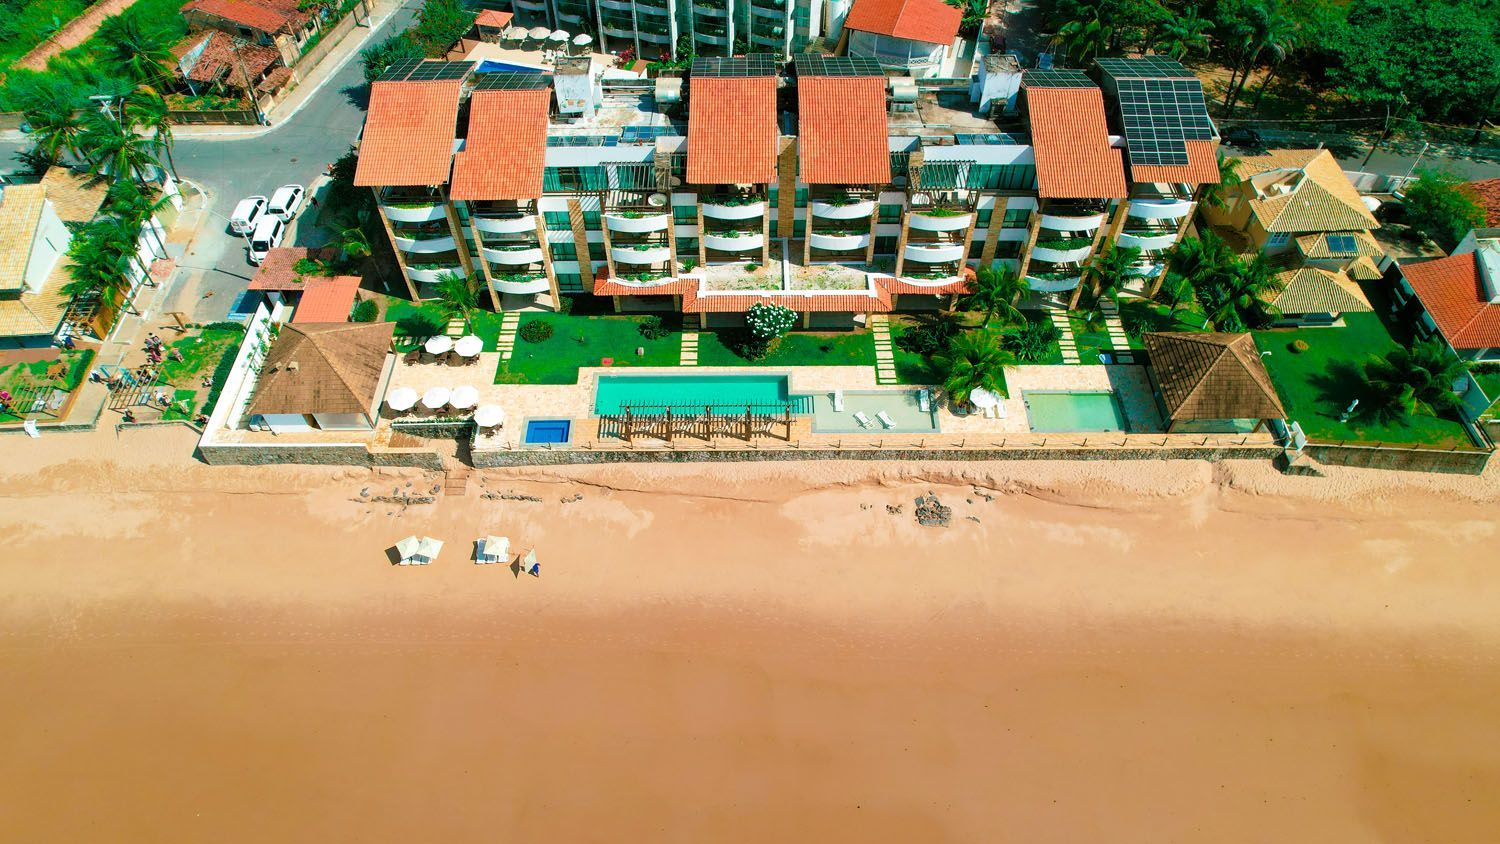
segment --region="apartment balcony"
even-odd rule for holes
[[[1053,263],[1077,262],[1088,258],[1093,248],[1093,239],[1088,237],[1078,238],[1039,238],[1032,250],[1032,259]]]
[[[1036,292],[1051,293],[1070,291],[1078,287],[1082,280],[1083,272],[1082,267],[1065,267],[1052,270],[1040,270],[1028,273],[1025,278],[1028,288]]]
[[[728,231],[718,233],[705,233],[702,238],[703,245],[708,249],[724,252],[733,252],[740,253],[759,250],[763,248],[765,241],[764,235],[759,232],[747,232],[736,235]]]
[[[586,18],[582,12],[575,11],[559,8],[557,11],[557,16],[560,21],[569,22],[579,25],[575,28],[582,28]]]
[[[462,268],[456,260],[450,265],[446,264],[436,265],[407,265],[406,274],[408,278],[415,282],[428,284],[435,283],[447,273],[463,274]]]
[[[1134,218],[1154,220],[1165,219],[1180,219],[1192,211],[1193,204],[1191,200],[1183,199],[1131,199],[1127,209],[1127,215]]]
[[[941,263],[957,261],[962,261],[965,257],[965,248],[962,243],[950,244],[916,244],[908,243],[905,248],[904,255],[906,259],[927,263]]]
[[[844,202],[813,201],[810,205],[811,214],[816,217],[838,220],[866,219],[876,213],[877,203],[871,199],[862,201]]]
[[[1068,212],[1043,213],[1039,223],[1040,227],[1057,231],[1072,232],[1095,231],[1106,222],[1106,213],[1102,212],[1082,212],[1075,214]]]
[[[1177,242],[1177,232],[1175,228],[1168,230],[1155,230],[1135,232],[1124,231],[1117,236],[1117,244],[1121,247],[1132,247],[1147,250],[1156,250],[1169,248]]]
[[[603,218],[606,226],[613,232],[632,233],[648,233],[667,230],[670,218],[667,213],[640,214],[626,213],[605,214]]]
[[[482,251],[485,258],[493,263],[508,265],[522,265],[534,263],[541,263],[544,259],[544,254],[542,248],[538,246],[512,246],[514,247],[498,248],[484,247]]]
[[[695,4],[692,8],[694,13],[700,16],[712,18],[722,18],[726,17],[728,13],[725,8],[699,4]]]
[[[527,273],[520,273],[510,277],[496,277],[492,279],[492,287],[501,294],[528,295],[549,292],[551,283],[545,274],[536,275]]]
[[[757,201],[744,204],[722,204],[706,197],[702,202],[702,213],[704,217],[721,220],[743,220],[761,217],[765,214],[765,201]]]
[[[424,234],[415,237],[403,236],[398,233],[394,239],[395,247],[404,252],[417,254],[436,253],[455,250],[456,246],[454,238],[448,233],[430,235]]]
[[[632,264],[654,264],[667,262],[671,260],[671,247],[664,244],[632,244],[630,245],[614,245],[611,250],[611,256],[614,261]]]
[[[599,0],[599,6],[604,9],[623,12],[627,14],[631,13],[633,9],[633,4],[627,0]]]
[[[751,8],[751,15],[772,20],[781,21],[785,19],[785,9],[772,6],[767,6],[753,5]]]
[[[622,28],[606,23],[602,27],[604,34],[614,37],[626,39],[634,39],[636,35],[634,28]]]
[[[826,234],[814,232],[809,235],[809,243],[812,248],[835,251],[844,251],[867,248],[870,242],[870,237],[869,233],[855,234]]]
[[[694,32],[694,39],[711,45],[722,46],[728,45],[729,41],[727,35],[717,35],[699,30]]]
[[[472,217],[475,228],[483,232],[499,234],[535,233],[537,229],[537,219],[535,214],[516,217],[488,217],[476,215]]]
[[[445,218],[445,208],[435,199],[430,202],[424,203],[418,200],[399,202],[395,204],[381,204],[381,209],[386,218],[392,222],[403,223],[419,223],[436,221]]]
[[[661,32],[654,32],[643,28],[637,31],[637,35],[642,41],[661,44],[670,44],[672,41],[670,34]]]
[[[751,42],[773,47],[783,47],[785,42],[784,36],[758,33],[753,33],[750,38]]]
[[[638,12],[642,12],[665,16],[671,13],[669,6],[668,0],[636,0],[636,7]]]
[[[930,232],[945,232],[962,231],[969,227],[973,219],[973,215],[968,213],[936,214],[929,212],[912,211],[908,218],[910,228]]]
[[[517,9],[522,10],[545,14],[546,10],[546,4],[540,0],[513,0],[513,4]]]

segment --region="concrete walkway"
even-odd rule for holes
[[[1100,303],[1100,310],[1103,315],[1107,334],[1111,348],[1115,355],[1115,362],[1123,364],[1134,362],[1134,355],[1129,345],[1129,341],[1120,318],[1116,302],[1111,299],[1106,299]]]
[[[681,336],[680,366],[696,366],[698,362],[698,352],[699,334],[695,332],[688,332],[684,331]]]
[[[898,384],[898,378],[894,365],[893,348],[888,315],[884,314],[872,314],[870,318],[870,326],[873,336],[876,360],[876,384]]]
[[[500,353],[502,362],[508,361],[512,357],[516,341],[516,337],[520,321],[520,315],[517,311],[505,312],[502,318],[501,329],[497,342],[497,349]]]
[[[1072,330],[1067,310],[1062,308],[1048,310],[1048,316],[1053,325],[1058,329],[1059,343],[1064,364],[1077,364],[1081,363],[1074,334]]]

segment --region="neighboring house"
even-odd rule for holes
[[[253,44],[236,47],[232,44],[233,37],[216,29],[191,34],[171,49],[178,59],[177,76],[193,94],[228,92],[235,95],[257,96],[279,90],[291,79],[292,70],[283,63],[283,57],[275,48]]]
[[[0,348],[45,348],[51,346],[62,327],[71,297],[61,291],[69,281],[66,253],[72,237],[42,184],[5,186],[0,193]]]
[[[1395,310],[1413,324],[1417,334],[1424,338],[1439,336],[1462,358],[1478,361],[1500,360],[1500,229],[1481,229],[1470,233],[1451,256],[1397,265],[1398,279],[1393,288]]]
[[[1168,432],[1235,432],[1258,431],[1270,419],[1285,419],[1286,413],[1250,333],[1146,333],[1142,341],[1149,358],[1149,372],[1168,419]]]
[[[1303,326],[1307,327],[1337,325],[1345,313],[1362,313],[1374,311],[1368,299],[1358,285],[1344,273],[1310,266],[1304,266],[1278,274],[1284,288],[1267,301],[1280,312],[1281,317],[1274,325],[1280,327]]]
[[[263,424],[278,433],[318,430],[371,430],[374,426],[396,357],[389,353],[396,324],[385,322],[359,323],[293,323],[284,324],[268,353],[248,409],[252,425]]]
[[[298,0],[190,0],[180,9],[190,31],[217,30],[243,39],[251,44],[275,49],[286,68],[296,67],[302,56],[305,43],[326,24],[322,11],[300,11]]]
[[[702,56],[773,52],[781,54],[801,53],[811,40],[828,35],[823,0],[635,0],[627,3],[622,0],[511,0],[515,26],[528,29],[539,26],[595,36],[598,50],[612,54],[632,49],[638,57],[667,56],[680,59],[679,45],[690,41],[692,54]]]
[[[875,59],[883,68],[916,77],[953,76],[955,60],[962,50],[958,37],[962,11],[939,0],[855,0],[843,24],[847,34],[847,54]]]
[[[1500,178],[1495,178],[1470,182],[1467,186],[1485,212],[1485,226],[1493,228],[1500,227]]]

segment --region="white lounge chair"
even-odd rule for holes
[[[868,416],[861,411],[857,411],[853,414],[856,421],[860,426],[862,428],[870,428],[872,423]]]
[[[877,417],[887,429],[893,429],[896,427],[896,423],[894,419],[888,415],[888,413],[883,410],[877,413]]]
[[[833,390],[832,397],[833,410],[836,412],[844,412],[844,396],[842,390]]]
[[[931,398],[930,391],[926,389],[920,389],[917,394],[919,409],[923,412],[931,412]]]

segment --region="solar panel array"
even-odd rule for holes
[[[814,54],[797,54],[793,60],[797,76],[842,77],[884,76],[884,72],[873,58],[862,56],[826,56]]]
[[[1070,69],[1051,69],[1049,70],[1028,70],[1024,72],[1022,81],[1023,87],[1034,88],[1093,88],[1098,86],[1082,71]]]
[[[1329,234],[1325,238],[1330,253],[1337,255],[1357,254],[1358,250],[1356,238],[1351,235],[1337,235]]]
[[[1146,56],[1137,58],[1102,58],[1096,59],[1097,64],[1104,72],[1118,80],[1130,78],[1151,79],[1195,78],[1193,74],[1179,62],[1162,56]]]
[[[1208,115],[1200,82],[1196,79],[1155,79],[1125,78],[1117,81],[1118,95],[1124,132],[1132,165],[1165,166],[1183,166],[1189,163],[1185,141],[1207,141],[1214,137],[1212,124]]]
[[[615,135],[549,135],[546,139],[546,146],[551,147],[609,147],[618,146],[621,137]]]
[[[1029,136],[1022,134],[1002,132],[998,133],[955,133],[954,137],[956,145],[1026,145],[1030,143]]]
[[[655,125],[651,126],[626,126],[621,129],[621,142],[626,144],[651,142],[660,137],[670,137],[681,136],[682,132],[678,127],[670,125]]]
[[[474,78],[476,91],[510,91],[539,90],[549,88],[552,80],[550,76],[542,73],[516,72],[477,73]]]
[[[475,65],[471,62],[454,62],[428,61],[420,59],[408,59],[394,63],[376,80],[393,82],[408,81],[440,81],[465,79]]]
[[[717,57],[694,58],[690,72],[692,77],[749,77],[778,76],[781,62],[773,54],[749,54],[742,57],[727,58]]]

